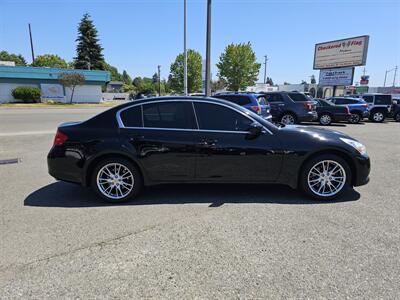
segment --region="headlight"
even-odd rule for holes
[[[341,138],[339,139],[356,149],[361,155],[363,155],[367,154],[366,147],[362,144],[361,143],[354,140],[349,139],[345,138]]]

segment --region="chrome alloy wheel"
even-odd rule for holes
[[[373,115],[373,120],[376,122],[381,122],[384,118],[384,116],[382,112],[375,112]]]
[[[334,195],[340,192],[344,186],[346,182],[346,173],[342,165],[335,161],[331,160],[324,160],[315,164],[310,170],[308,174],[307,182],[309,187],[313,193],[319,196],[324,197],[329,197]]]
[[[288,114],[284,115],[283,115],[281,119],[281,123],[285,124],[286,125],[291,125],[295,124],[295,119],[292,115]]]
[[[132,172],[125,166],[119,163],[109,163],[100,169],[97,175],[97,180],[96,180],[99,191],[105,196],[112,199],[121,199],[127,196],[132,190],[134,186],[134,178]]]
[[[350,119],[349,117],[349,122],[353,124],[359,123],[361,119],[360,116],[361,115],[355,114],[351,114]]]
[[[330,124],[332,119],[331,119],[330,115],[322,115],[320,119],[320,123],[323,125],[328,125]]]

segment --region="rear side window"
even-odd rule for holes
[[[228,131],[247,131],[253,122],[252,120],[233,110],[229,108],[218,105],[206,103],[194,103],[195,107],[197,119],[199,123],[199,129],[207,130]]]
[[[391,105],[392,101],[392,99],[391,95],[375,95],[375,104],[378,105]]]
[[[143,104],[143,115],[144,127],[153,128],[165,128],[188,129],[195,129],[195,121],[194,114],[191,102],[164,102],[166,103],[161,103]]]
[[[237,104],[242,106],[251,103],[251,99],[250,101],[249,97],[243,96],[225,95],[218,95],[220,96],[216,96],[216,98],[223,99]]]
[[[142,127],[142,118],[141,105],[130,108],[129,108],[121,112],[120,116],[123,123],[125,127]]]
[[[267,101],[265,97],[263,96],[258,96],[257,99],[258,104],[261,105],[267,105]]]
[[[293,101],[298,102],[304,101],[308,101],[307,97],[303,94],[299,93],[288,93],[288,95]]]
[[[283,100],[282,95],[277,93],[273,94],[267,94],[265,95],[265,99],[269,102],[282,102]]]
[[[368,103],[373,103],[373,96],[363,96],[362,98]]]
[[[336,98],[334,99],[335,103],[336,104],[340,105],[344,104],[348,104],[352,102],[347,102],[349,101],[343,98]]]

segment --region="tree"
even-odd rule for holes
[[[57,55],[47,54],[43,54],[45,55],[40,55],[36,57],[34,63],[33,61],[32,66],[38,67],[42,67],[61,68],[67,68],[68,66],[67,62],[59,56]]]
[[[290,83],[285,81],[283,84],[286,85],[290,85]]]
[[[302,79],[301,84],[307,84],[307,83],[304,79],[303,81]]]
[[[27,64],[25,58],[20,54],[16,55],[18,54],[9,53],[6,51],[0,51],[0,60],[3,61],[10,61],[15,62],[15,65],[18,66],[26,66]]]
[[[71,93],[70,103],[72,103],[75,88],[77,85],[81,85],[85,82],[85,78],[82,74],[74,72],[69,72],[65,73],[61,73],[59,76],[59,81],[64,87],[68,87],[71,88],[72,92]]]
[[[94,25],[92,20],[90,19],[90,15],[86,13],[81,20],[78,27],[78,37],[75,42],[78,42],[76,50],[78,55],[74,58],[75,60],[75,69],[91,69],[104,70],[104,63],[103,65],[104,58],[102,52],[103,49],[99,43],[99,39],[97,38],[98,32]]]
[[[217,80],[211,81],[211,91],[214,92],[218,91],[219,90],[223,90],[225,88],[226,84],[226,83],[223,79],[219,79]]]
[[[311,75],[311,81],[310,79],[311,84],[316,84],[316,80],[314,75]]]
[[[266,83],[270,85],[271,86],[275,85],[274,84],[273,81],[271,77],[267,77]]]
[[[126,70],[123,70],[122,76],[121,77],[122,81],[126,84],[132,84],[132,80],[130,76],[129,75]]]
[[[231,44],[227,46],[222,54],[221,54],[219,63],[217,65],[219,72],[218,76],[226,81],[229,89],[235,91],[243,89],[247,86],[254,85],[258,77],[258,75],[261,64],[256,62],[256,56],[251,46],[250,42],[246,43],[238,44]]]
[[[187,52],[188,59],[187,60],[187,77],[188,93],[191,93],[200,91],[202,86],[202,78],[201,74],[202,68],[202,58],[199,52],[189,49]],[[169,84],[172,90],[178,93],[182,93],[184,88],[184,54],[180,53],[170,67]]]
[[[140,78],[142,77],[135,77],[132,83],[135,88],[136,92],[139,93],[147,94],[148,93],[155,93],[156,89],[156,85],[153,83],[153,79],[151,78],[146,77]]]
[[[119,73],[117,68],[105,62],[103,62],[103,69],[110,72],[111,76],[111,80],[114,81],[122,81],[122,75]]]

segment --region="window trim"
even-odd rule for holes
[[[210,132],[231,133],[248,134],[248,131],[236,131],[214,130],[210,130],[200,129],[197,118],[196,111],[194,107],[194,102],[202,103],[206,103],[223,106],[236,112],[251,120],[252,121],[257,123],[261,125],[265,131],[271,135],[273,135],[272,131],[262,124],[261,124],[250,116],[246,114],[242,111],[228,105],[211,101],[196,99],[178,100],[180,99],[173,99],[169,100],[158,100],[141,103],[134,104],[127,107],[121,109],[116,112],[116,117],[119,128],[132,129],[158,130],[173,131],[180,131],[203,132]],[[187,102],[191,101],[195,117],[197,129],[168,128],[144,127],[143,112],[143,105],[150,104],[158,103],[175,102]],[[134,107],[141,105],[142,117],[142,127],[133,127],[125,126],[121,118],[121,112]]]

